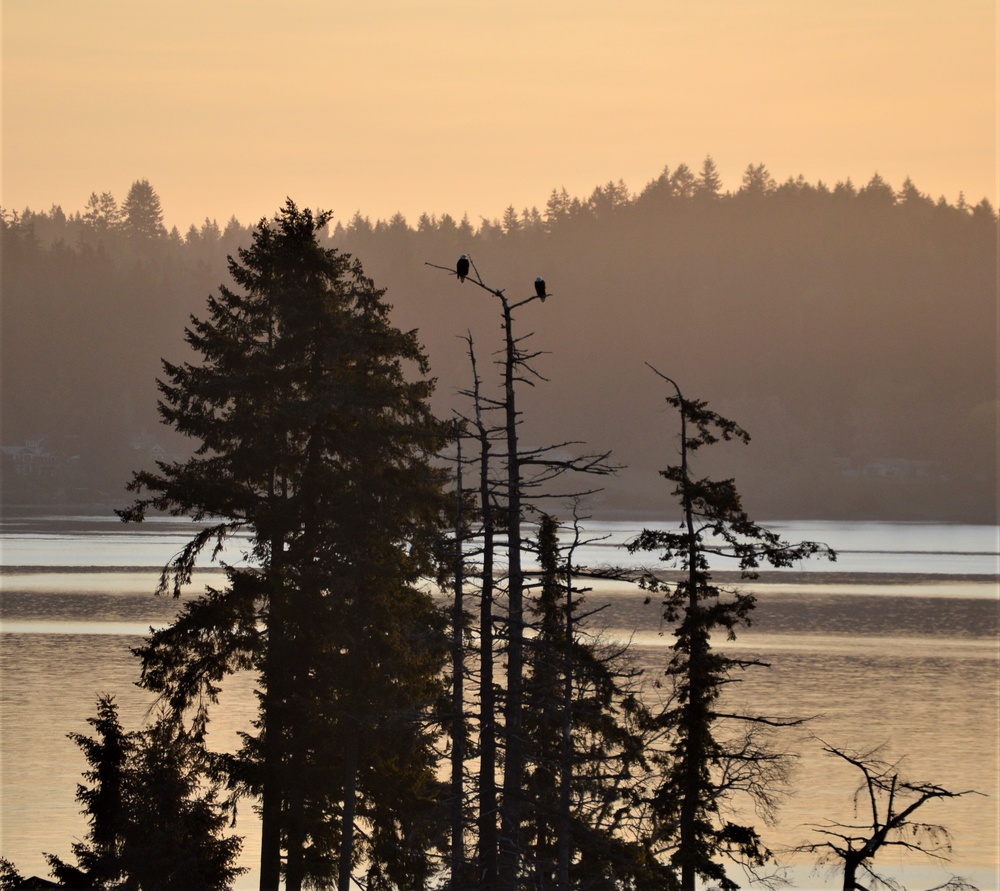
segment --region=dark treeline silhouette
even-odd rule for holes
[[[697,173],[681,163],[633,194],[623,182],[606,184],[584,199],[554,188],[543,210],[508,208],[499,220],[422,215],[413,226],[401,214],[374,223],[359,212],[332,227],[328,242],[361,258],[372,276],[387,287],[397,325],[418,328],[440,382],[435,400],[444,412],[466,380],[465,331],[491,332],[497,324],[489,301],[480,294],[446,287],[423,264],[470,254],[498,280],[521,282],[527,297],[538,273],[554,295],[533,325],[551,353],[544,366],[553,386],[524,394],[533,424],[527,437],[555,441],[566,428],[588,441],[611,443],[628,469],[608,488],[598,511],[655,510],[643,480],[655,469],[643,444],[660,434],[662,419],[641,359],[661,355],[698,391],[756,432],[756,448],[727,457],[759,515],[993,521],[996,501],[996,214],[989,203],[933,201],[908,179],[897,191],[876,173],[865,185],[808,183],[801,177],[777,184],[762,164],[748,166],[739,187],[726,192],[709,157]],[[155,191],[141,180],[119,207],[111,194],[93,195],[83,211],[68,216],[59,208],[3,214],[3,446],[44,439],[40,458],[48,475],[11,473],[10,451],[3,470],[6,501],[115,501],[123,474],[150,450],[179,448],[158,427],[153,410],[159,356],[176,354],[183,323],[224,277],[225,257],[249,241],[250,228],[234,220],[166,232]]]

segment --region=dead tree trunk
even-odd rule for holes
[[[464,770],[466,737],[464,691],[465,660],[464,655],[465,634],[464,595],[464,557],[463,553],[464,525],[463,507],[464,503],[461,424],[455,423],[457,456],[456,461],[456,500],[454,574],[454,596],[452,614],[452,714],[451,729],[452,743],[451,766],[451,876],[453,889],[459,888],[465,873],[464,802]]]
[[[914,818],[916,811],[928,802],[937,799],[952,799],[979,793],[972,790],[953,792],[934,784],[909,782],[903,779],[899,771],[901,759],[890,763],[882,757],[882,746],[866,752],[855,752],[823,743],[823,749],[830,755],[841,759],[861,772],[863,779],[855,794],[856,807],[864,806],[871,816],[863,825],[850,825],[834,822],[812,825],[814,830],[826,838],[822,841],[800,846],[797,850],[820,854],[822,863],[838,859],[844,866],[843,891],[868,891],[868,887],[859,883],[859,876],[867,876],[875,888],[890,884],[875,872],[874,859],[883,848],[895,848],[919,853],[938,860],[947,860],[950,849],[950,836],[945,826],[920,822]],[[954,877],[940,888],[975,890],[973,885]]]

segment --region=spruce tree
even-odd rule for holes
[[[78,785],[76,798],[81,804],[89,825],[87,840],[72,844],[76,865],[65,863],[56,856],[46,855],[55,877],[71,887],[85,885],[107,888],[116,887],[125,877],[123,858],[126,832],[129,825],[129,788],[128,776],[136,745],[134,737],[127,733],[121,724],[113,697],[106,695],[99,698],[96,716],[87,719],[95,732],[94,738],[75,732],[68,735],[81,749],[89,766],[83,777],[89,783]]]
[[[391,326],[388,306],[357,260],[318,244],[330,214],[299,210],[290,200],[272,222],[261,221],[250,246],[230,261],[230,273],[239,290],[221,287],[205,320],[193,318],[186,339],[200,359],[194,363],[166,364],[159,411],[166,422],[198,443],[194,457],[134,476],[131,486],[141,497],[121,517],[139,521],[151,508],[208,522],[165,571],[160,586],[179,592],[203,549],[241,531],[249,536],[248,567],[228,569],[228,586],[191,603],[173,626],[156,633],[141,650],[144,683],[182,710],[213,700],[221,677],[241,667],[258,672],[260,713],[241,753],[228,764],[233,784],[259,798],[262,822],[261,889],[277,889],[283,856],[287,889],[298,889],[306,881],[349,883],[353,865],[367,861],[370,885],[420,883],[428,870],[427,852],[433,841],[434,739],[424,712],[440,692],[439,672],[447,654],[441,615],[419,582],[436,571],[446,504],[442,473],[430,465],[447,432],[426,405],[433,386],[417,335]],[[369,827],[362,835],[353,830],[359,819]]]

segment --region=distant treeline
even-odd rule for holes
[[[413,226],[401,215],[374,222],[360,213],[331,227],[329,242],[358,256],[394,305],[397,325],[418,328],[440,382],[436,402],[440,415],[464,408],[456,393],[470,382],[464,335],[471,330],[483,363],[499,345],[499,309],[483,294],[424,264],[452,265],[460,253],[469,254],[485,281],[516,299],[542,274],[553,298],[527,308],[517,325],[545,355],[535,363],[546,378],[521,400],[525,441],[584,440],[628,465],[596,504],[597,511],[657,511],[649,478],[674,455],[676,434],[646,361],[703,395],[754,435],[752,448],[722,453],[754,512],[761,516],[996,520],[997,215],[986,198],[974,206],[931,199],[908,180],[897,190],[876,174],[864,185],[775,181],[763,165],[749,165],[737,190],[725,191],[710,157],[697,173],[681,163],[633,194],[622,181],[597,187],[584,199],[554,188],[543,210],[508,208],[498,221],[422,214]],[[184,359],[183,326],[227,276],[225,258],[249,242],[251,229],[234,219],[166,231],[158,194],[142,179],[119,204],[110,193],[94,194],[81,212],[2,212],[3,286],[2,340],[4,497],[8,503],[47,501],[120,503],[129,471],[159,454],[181,453],[187,445],[158,426],[155,409],[159,358]],[[37,442],[45,471],[14,473],[11,448]]]

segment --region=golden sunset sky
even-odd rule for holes
[[[763,162],[779,181],[802,174],[810,181],[864,183],[877,171],[897,189],[907,175],[931,197],[997,203],[996,10],[993,0],[509,0],[290,0],[286,3],[257,0],[3,0],[3,206],[10,210],[82,209],[92,191],[111,191],[120,202],[135,179],[148,178],[161,197],[167,223],[183,230],[207,217],[251,223],[274,212],[288,195],[304,206],[331,208],[344,221],[358,210],[375,220],[401,211],[413,225],[421,212],[498,218],[506,206],[543,208],[553,187],[585,198],[596,185],[621,178],[634,191],[682,161],[697,170],[707,153],[715,158],[726,189],[737,189],[745,166]]]

